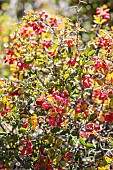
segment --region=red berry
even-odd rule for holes
[[[44,110],[48,110],[49,106],[49,103],[48,105],[45,101],[42,105],[42,107]]]
[[[102,17],[102,18],[107,20],[107,22],[110,18],[110,14],[105,12]]]
[[[98,16],[101,12],[101,8],[97,7],[99,8],[96,8],[96,13]]]
[[[80,105],[76,105],[76,109],[80,109]]]
[[[61,93],[61,97],[65,98],[67,96],[67,92],[65,90]]]
[[[97,131],[100,129],[100,125],[96,124],[94,124],[94,130]]]
[[[21,144],[22,143],[26,142],[26,139],[20,139]]]
[[[28,126],[28,122],[26,122],[21,126],[24,128],[26,128]]]
[[[76,113],[81,113],[81,109],[76,109]]]
[[[86,114],[86,116],[89,112],[90,111],[86,109],[85,111],[84,109],[84,114]]]
[[[92,132],[93,130],[93,124],[92,123],[88,123],[86,126],[86,131],[88,132]]]
[[[36,105],[39,106],[43,105],[41,104],[46,100],[38,98],[36,101]]]
[[[22,150],[21,151],[21,155],[24,155],[26,150],[26,146],[23,146]]]
[[[81,131],[80,130],[79,136],[83,138],[88,136],[85,132]]]
[[[27,149],[26,153],[27,155],[31,154],[32,150],[33,151],[32,147],[31,147]]]
[[[31,148],[32,146],[32,141],[29,141],[27,145],[28,148]]]

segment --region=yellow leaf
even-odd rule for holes
[[[107,163],[111,163],[113,160],[113,158],[111,158],[107,156],[105,156],[105,159]]]
[[[101,87],[99,86],[94,86],[94,88],[92,89],[97,90],[101,90]]]
[[[54,111],[54,113],[52,109],[50,109],[49,116],[53,117],[57,115],[58,113]]]
[[[4,84],[3,83],[2,79],[1,81],[0,79],[0,85]]]
[[[64,126],[68,125],[68,120],[64,120],[62,123],[62,126]]]
[[[104,9],[108,8],[106,4],[105,4],[101,7]]]
[[[99,98],[93,98],[92,101],[97,104],[101,104],[103,102],[100,100],[97,99]]]
[[[104,103],[106,105],[110,104],[109,103],[108,100],[105,100]]]
[[[98,167],[98,170],[109,170],[109,166],[107,164],[104,168],[104,166],[100,167]]]
[[[35,121],[36,119],[37,121],[37,115],[33,115],[32,117],[31,115],[31,120]]]
[[[94,15],[94,20],[95,18],[96,23],[100,24],[101,22],[100,17],[96,15]]]
[[[50,94],[47,98],[48,102],[53,102],[54,100],[52,96]]]
[[[109,81],[111,80],[111,74],[109,72],[106,77],[106,80]]]
[[[4,96],[2,97],[2,101],[5,105],[7,102],[8,101],[6,96]]]

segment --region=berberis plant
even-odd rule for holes
[[[58,18],[55,16],[49,17],[47,13],[43,11],[38,14],[31,11],[26,14],[22,19],[22,22],[18,24],[18,29],[11,36],[12,40],[8,48],[5,50],[6,54],[4,58],[5,63],[9,65],[12,75],[8,78],[0,78],[0,131],[1,136],[0,141],[0,169],[13,169],[50,170],[97,170],[106,170],[113,169],[113,96],[113,37],[113,27],[109,27],[107,23],[110,18],[108,6],[104,5],[96,9],[96,13],[94,16],[94,24],[92,27],[93,37],[85,45],[82,41],[81,35],[86,30],[81,27],[79,20],[79,6],[75,7],[77,19],[74,25],[69,18]]]

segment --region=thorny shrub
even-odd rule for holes
[[[0,128],[1,132],[0,145],[0,166],[4,169],[19,169],[50,170],[57,170],[74,169],[82,170],[95,169],[102,170],[113,169],[113,131],[113,62],[113,27],[109,27],[107,23],[110,18],[109,10],[105,4],[103,6],[96,9],[96,13],[94,16],[94,24],[92,27],[92,32],[94,33],[94,37],[84,45],[81,38],[81,35],[85,30],[81,25],[79,21],[79,7],[75,7],[77,19],[74,25],[68,18],[58,18],[55,16],[49,17],[47,13],[43,11],[38,14],[31,11],[25,16],[22,18],[22,22],[18,24],[18,29],[11,35],[12,41],[9,46],[5,51],[6,54],[4,58],[5,63],[10,66],[12,74],[8,79],[4,78],[0,78],[0,121],[1,119]]]

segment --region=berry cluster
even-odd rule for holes
[[[102,8],[98,8],[100,7],[96,8],[96,14],[102,17],[102,19],[105,19],[106,21],[110,20],[110,17],[109,10],[106,5],[103,5]]]
[[[33,150],[32,145],[32,141],[28,141],[27,139],[21,139],[20,141],[23,145],[21,152],[21,156],[22,155],[28,154],[27,155],[31,154]]]
[[[86,75],[82,78],[84,79],[82,80],[84,88],[90,88],[92,86],[92,82],[91,77],[90,75]]]

